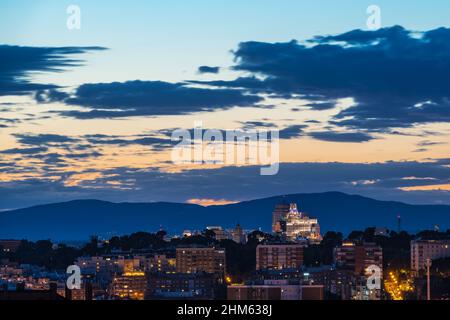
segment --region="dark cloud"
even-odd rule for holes
[[[340,132],[330,131],[308,132],[304,131],[309,125],[300,124],[298,125],[292,125],[279,130],[279,139],[291,139],[303,136],[309,136],[319,140],[337,142],[350,142],[354,143],[361,142],[366,142],[375,139],[374,137],[369,134],[362,132]],[[269,122],[255,121],[250,121],[246,122],[240,122],[243,126],[242,128],[234,131],[232,130],[215,130],[221,133],[223,137],[226,137],[227,132],[233,133],[244,136],[253,130],[258,128],[275,129],[278,127],[274,124]],[[175,129],[160,130],[159,133],[168,136],[170,136]],[[119,144],[123,141],[120,139],[118,140],[112,139],[110,143]],[[194,129],[188,129],[189,133],[191,137],[194,137]],[[206,130],[212,130],[214,129],[202,129],[201,135],[203,136]]]
[[[74,153],[60,155],[69,158],[76,159],[101,156],[102,154],[93,149],[99,146],[106,145],[115,145],[120,146],[137,145],[148,146],[157,151],[163,150],[173,146],[177,142],[172,142],[169,136],[158,137],[154,135],[135,135],[125,136],[113,135],[95,134],[80,136],[70,136],[55,134],[37,134],[26,133],[22,134],[13,134],[19,143],[25,146],[35,146],[35,148],[19,148],[4,150],[3,153],[16,154],[30,154],[38,152],[45,152],[49,148],[61,148]],[[161,135],[170,134],[170,131],[163,133],[156,133]],[[75,150],[88,151],[79,153],[74,152]]]
[[[45,152],[49,149],[46,147],[34,147],[30,148],[15,148],[3,150],[0,151],[0,153],[5,154],[16,154],[33,155],[39,153]]]
[[[441,142],[435,141],[423,140],[425,141],[420,141],[417,145],[417,146],[424,147],[432,146],[437,145],[447,144],[447,142]]]
[[[17,124],[21,123],[21,120],[16,118],[0,118],[0,128],[4,128],[11,127]]]
[[[294,125],[287,127],[279,131],[279,135],[280,139],[287,139],[296,138],[301,136],[304,135],[303,129],[307,127],[307,125]]]
[[[75,153],[65,154],[64,157],[66,158],[80,160],[80,159],[93,158],[99,157],[103,155],[102,153],[95,151],[91,152],[81,153]]]
[[[166,115],[185,114],[196,112],[230,108],[234,106],[250,106],[263,100],[260,96],[245,94],[242,90],[228,89],[208,89],[191,87],[181,83],[171,83],[159,81],[137,81],[107,83],[85,84],[78,87],[73,97],[65,100],[67,104],[89,108],[89,111],[80,111],[74,110],[61,112],[62,115],[75,117],[80,119],[121,117],[153,115]]]
[[[323,110],[327,110],[335,108],[336,104],[336,102],[332,101],[334,102],[321,102],[311,103],[307,105],[307,107],[313,110],[321,111]]]
[[[35,100],[40,103],[49,103],[54,102],[61,101],[69,97],[69,94],[65,92],[60,91],[56,89],[48,89],[46,90],[40,90],[35,93]]]
[[[39,154],[34,156],[33,158],[38,159],[40,159],[45,165],[50,166],[57,166],[62,167],[66,165],[66,163],[64,159],[63,158],[64,156],[58,153],[48,153],[44,154]]]
[[[288,92],[281,87],[274,86],[276,85],[272,81],[270,86],[269,82],[260,79],[254,76],[249,76],[247,77],[240,77],[234,80],[223,80],[201,81],[191,80],[190,83],[197,84],[208,85],[227,88],[236,88],[249,90],[255,93],[261,93],[265,92],[274,93],[280,93],[287,94]],[[289,95],[286,97],[290,97]]]
[[[202,66],[201,65],[198,69],[198,72],[203,74],[206,73],[210,73],[215,74],[219,73],[220,69],[220,67]]]
[[[29,79],[31,72],[59,72],[68,67],[78,66],[82,64],[82,60],[71,58],[71,56],[85,53],[91,51],[105,49],[100,47],[34,47],[18,46],[0,45],[0,95],[20,95],[39,90],[50,90],[58,87],[52,84],[42,84],[34,83]]]
[[[63,135],[53,134],[13,134],[20,143],[25,145],[48,146],[60,146],[69,143],[77,142],[79,139]]]
[[[233,69],[250,73],[249,77],[242,77],[232,81],[218,81],[202,82],[217,86],[233,88],[244,88],[260,92],[277,93],[281,95],[298,94],[317,99],[330,99],[353,97],[357,104],[340,112],[335,117],[333,124],[347,127],[383,131],[393,127],[410,127],[416,123],[450,122],[450,82],[447,77],[450,72],[450,29],[442,28],[420,33],[409,31],[399,26],[395,26],[374,31],[357,30],[334,36],[316,37],[310,40],[308,44],[303,44],[293,41],[285,43],[243,42],[234,53],[237,62]],[[331,103],[321,107],[331,108]]]
[[[276,124],[272,123],[273,122],[254,121],[241,121],[238,123],[242,124],[242,129],[245,130],[252,130],[260,128],[275,128],[277,127]]]
[[[162,137],[163,138],[152,136],[118,136],[110,135],[96,134],[94,135],[89,135],[83,136],[87,141],[94,146],[105,145],[115,145],[122,146],[135,145],[150,146],[153,150],[160,151],[172,147],[176,142],[172,142],[170,138]],[[169,134],[169,132],[166,133]]]
[[[312,132],[308,134],[310,136],[316,139],[325,141],[338,142],[352,142],[350,143],[366,142],[371,140],[375,138],[366,133],[358,132],[345,132],[325,131],[318,132]]]

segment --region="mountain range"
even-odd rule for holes
[[[66,240],[83,240],[94,234],[106,238],[116,235],[127,234],[138,231],[154,232],[162,227],[171,234],[180,233],[184,230],[203,230],[206,226],[219,225],[225,228],[233,228],[238,222],[245,229],[260,229],[270,232],[272,212],[276,204],[282,202],[296,202],[299,210],[319,219],[322,233],[331,230],[347,233],[353,230],[362,230],[369,226],[384,227],[397,231],[398,225],[397,215],[401,215],[401,228],[412,232],[427,229],[433,229],[436,224],[443,230],[450,228],[450,205],[414,205],[391,201],[380,201],[357,195],[350,195],[338,192],[326,192],[324,193],[296,194],[266,198],[225,205],[205,207],[193,204],[161,202],[143,203],[117,203],[95,200],[80,200],[35,206],[26,208],[0,212],[0,239],[24,239],[35,240],[39,239]]]

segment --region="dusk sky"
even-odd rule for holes
[[[399,1],[235,1],[104,1],[49,1],[2,0],[0,9],[0,210],[78,199],[143,202],[162,201],[220,204],[290,193],[338,191],[381,199],[425,204],[450,204],[450,34],[449,1]],[[202,121],[204,128],[224,130],[277,128],[280,132],[280,166],[277,176],[260,176],[258,165],[203,165],[181,166],[171,162],[171,132],[177,128],[193,129],[195,121]],[[376,4],[381,10],[381,29],[368,31],[366,8]],[[66,26],[68,5],[77,5],[81,11],[80,29],[70,30]]]

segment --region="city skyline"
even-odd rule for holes
[[[377,1],[381,12],[381,28],[375,31],[367,28],[368,4],[352,2],[338,5],[330,1],[310,5],[296,1],[265,1],[259,5],[197,2],[188,5],[178,0],[163,4],[137,2],[125,8],[115,1],[107,5],[85,1],[76,2],[81,14],[80,29],[70,30],[66,23],[73,13],[67,11],[70,3],[6,1],[1,4],[0,54],[7,62],[0,65],[0,140],[0,211],[78,199],[96,199],[117,202],[142,202],[165,201],[218,205],[290,193],[338,191],[380,199],[419,204],[450,204],[450,172],[448,155],[450,136],[447,74],[450,69],[450,30],[444,16],[435,13],[450,10],[448,2],[439,1],[432,6],[421,4],[411,8],[406,1]],[[174,129],[193,129],[199,119],[205,128],[223,131],[276,128],[280,134],[280,165],[278,175],[260,177],[258,165],[210,165],[181,166],[171,162],[170,154],[174,144],[170,137]]]
[[[1,0],[0,5],[0,306],[11,306],[14,314],[21,314],[21,307],[13,301],[35,301],[46,310],[31,308],[36,314],[64,316],[42,300],[65,301],[63,309],[79,311],[81,320],[93,313],[82,310],[86,306],[102,308],[102,317],[117,316],[121,307],[127,317],[142,306],[144,314],[181,318],[270,318],[287,313],[284,319],[305,313],[310,300],[313,315],[324,317],[326,308],[334,314],[386,317],[389,305],[415,312],[413,305],[448,306],[450,289],[450,1],[412,2],[407,0],[344,0],[266,0],[252,1],[206,0],[107,0]]]

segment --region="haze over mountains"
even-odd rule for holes
[[[162,227],[170,233],[181,233],[184,229],[201,230],[210,225],[219,225],[225,228],[234,227],[238,222],[246,229],[255,229],[260,228],[264,231],[270,231],[272,210],[276,204],[282,201],[298,203],[299,210],[318,218],[323,233],[330,230],[340,231],[346,233],[356,229],[364,229],[369,226],[386,227],[397,230],[397,214],[402,216],[402,229],[414,232],[420,230],[433,228],[438,224],[442,230],[450,228],[450,205],[412,205],[390,201],[380,201],[356,195],[350,195],[338,192],[327,192],[325,193],[297,194],[277,196],[220,206],[204,207],[192,204],[160,202],[150,203],[114,203],[96,200],[81,200],[37,206],[0,213],[0,238],[26,239],[35,240],[41,239],[64,240],[84,240],[94,234],[107,237],[141,231],[153,232]]]

